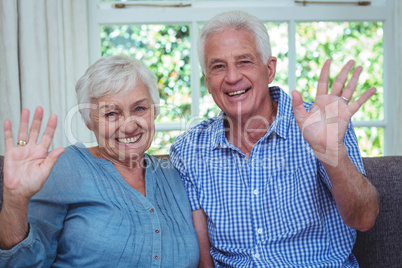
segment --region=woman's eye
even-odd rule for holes
[[[135,109],[137,112],[145,110],[145,108],[143,107],[136,107],[136,109]]]
[[[108,112],[110,113],[106,113],[105,116],[106,117],[112,117],[116,116],[116,113],[114,112]]]

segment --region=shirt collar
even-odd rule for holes
[[[277,135],[283,138],[283,139],[287,139],[288,135],[289,135],[288,131],[290,122],[290,119],[293,115],[293,111],[290,96],[279,87],[275,86],[270,87],[270,93],[271,97],[274,101],[278,103],[278,108],[276,117],[271,127],[272,131],[275,131]]]
[[[223,111],[221,111],[218,116],[216,121],[214,122],[213,127],[212,136],[211,134],[212,140],[212,149],[221,148],[226,148],[230,146],[230,145],[226,138],[225,134],[225,130],[224,119],[225,115]]]

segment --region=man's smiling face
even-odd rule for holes
[[[208,90],[215,102],[228,117],[234,119],[240,116],[244,119],[250,118],[253,116],[265,116],[264,109],[271,100],[267,84],[271,83],[275,76],[276,58],[272,57],[266,63],[262,62],[260,54],[257,49],[255,39],[253,35],[246,31],[239,31],[228,29],[222,32],[214,34],[208,37],[205,44],[205,55],[206,69],[204,74]]]

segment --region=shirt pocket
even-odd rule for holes
[[[316,226],[321,224],[319,209],[319,197],[317,181],[318,179],[316,174],[310,174],[304,170],[302,171],[298,168],[292,172],[288,172],[283,175],[280,181],[279,202],[281,218],[287,233],[296,233],[307,228],[313,228]]]

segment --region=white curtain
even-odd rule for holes
[[[11,118],[15,140],[17,134],[21,109],[27,108],[31,110],[31,119],[35,108],[38,104],[45,109],[45,119],[42,126],[43,131],[49,114],[55,114],[60,118],[53,142],[53,147],[64,147],[77,140],[90,139],[78,115],[68,117],[74,109],[76,104],[76,99],[74,86],[79,77],[83,74],[89,65],[89,58],[87,8],[87,0],[0,0],[0,121],[4,122],[5,118]],[[1,127],[0,154],[4,154],[4,136],[3,127]],[[73,129],[73,136],[66,134],[66,117],[69,128],[67,133]]]
[[[393,107],[396,109],[392,112],[395,119],[393,123],[393,133],[392,137],[391,146],[393,151],[390,152],[391,155],[402,155],[402,1],[398,0],[393,1],[395,5],[394,12],[394,49],[393,53],[395,62],[395,66],[393,75],[394,79],[394,90],[392,98],[393,102],[394,100]]]

